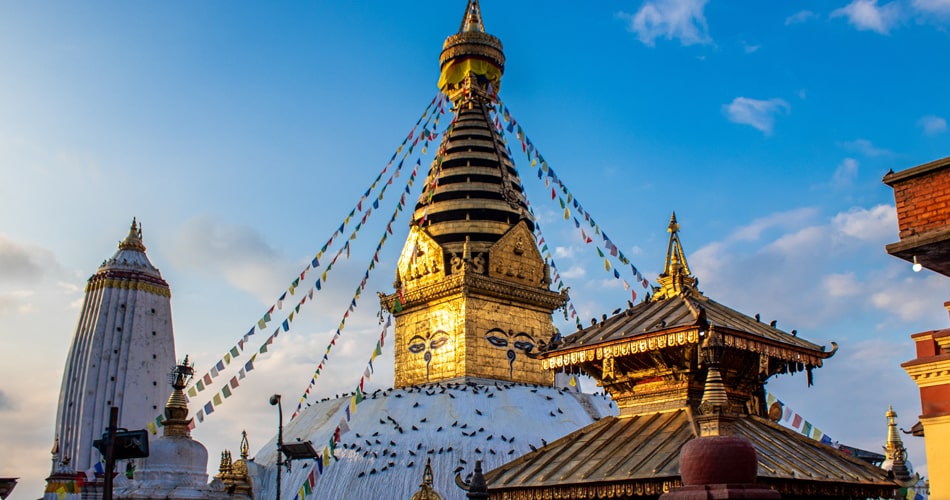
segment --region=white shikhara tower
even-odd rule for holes
[[[105,261],[88,281],[83,304],[65,367],[57,411],[51,480],[72,473],[83,473],[101,460],[100,453],[92,446],[93,440],[100,438],[108,424],[111,406],[119,407],[119,428],[142,429],[160,414],[170,393],[168,377],[175,364],[175,357],[169,286],[146,256],[141,227],[133,220],[130,230],[113,257]]]

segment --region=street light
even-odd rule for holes
[[[277,467],[277,500],[280,500],[281,490],[281,481],[282,469],[285,464],[290,471],[290,466],[294,460],[298,460],[317,459],[320,455],[315,449],[310,441],[302,441],[298,438],[296,443],[284,444],[283,439],[283,424],[281,400],[281,394],[274,394],[269,398],[270,405],[278,407],[279,421],[277,443],[277,459],[276,463]]]
[[[274,394],[269,399],[270,405],[278,407],[279,421],[277,443],[277,463],[276,499],[280,500],[281,496],[281,478],[283,463],[283,455],[282,451],[283,445],[283,438],[282,434],[283,430],[283,420],[282,415],[281,394]]]

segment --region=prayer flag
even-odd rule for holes
[[[214,412],[214,406],[211,401],[210,401],[205,404],[204,409],[206,415],[209,415]]]
[[[224,385],[222,389],[222,393],[224,397],[225,398],[226,398],[230,397],[232,393],[229,385]]]
[[[222,403],[222,401],[220,393],[216,393],[213,398],[212,400],[214,404],[214,406],[220,406]]]
[[[232,347],[230,351],[231,357],[234,358],[238,357],[240,354],[240,353],[237,347]]]
[[[239,384],[237,376],[233,376],[230,380],[230,384],[232,388],[236,388],[240,385]]]
[[[223,361],[221,360],[219,360],[216,365],[215,367],[220,371],[222,371],[225,369],[225,365]]]

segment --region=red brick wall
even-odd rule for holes
[[[901,239],[917,234],[947,226],[950,222],[950,169],[942,169],[893,184],[899,228],[899,235]]]

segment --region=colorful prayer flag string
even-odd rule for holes
[[[195,383],[186,391],[186,400],[197,397],[199,393],[210,388],[214,380],[224,372],[227,366],[244,351],[250,336],[267,328],[277,310],[282,310],[288,294],[293,296],[309,270],[319,268],[319,259],[336,237],[340,235],[358,210],[363,214],[361,220],[344,245],[336,254],[331,265],[324,270],[322,280],[326,281],[327,273],[344,250],[349,257],[349,240],[353,240],[361,227],[367,220],[373,209],[378,207],[388,187],[398,175],[403,165],[402,161],[388,179],[372,203],[364,213],[363,204],[385,174],[398,154],[412,137],[423,138],[427,141],[438,137],[439,133],[428,128],[430,121],[434,118],[436,124],[440,114],[444,112],[442,103],[446,97],[440,92],[431,101],[417,121],[409,135],[397,149],[395,153],[338,228],[305,269],[293,279],[290,285],[249,331],[245,334],[203,375],[195,379]],[[243,379],[248,371],[248,364],[253,370],[253,362],[257,355],[256,353],[243,369],[219,390],[205,406],[196,413],[196,422],[201,423],[208,414],[213,412],[215,407],[231,396],[232,390],[236,388],[238,378]],[[314,289],[320,290],[322,286],[319,278],[315,284],[280,324],[274,332],[260,347],[259,353],[264,354],[282,329],[287,332],[301,306],[309,299],[313,298]],[[158,414],[155,420],[146,423],[146,427],[155,434],[161,425],[162,414]],[[416,130],[425,118],[423,129],[417,136]],[[400,207],[406,202],[404,193],[400,201]],[[392,220],[386,228],[391,232]],[[378,262],[378,249],[374,258]],[[403,158],[404,162],[410,151],[408,151]],[[211,411],[205,411],[209,405]]]
[[[625,290],[632,288],[629,282],[622,277],[617,267],[629,268],[636,283],[645,288],[649,287],[649,282],[599,226],[591,215],[584,208],[544,159],[540,152],[534,145],[503,103],[498,100],[497,107],[493,112],[495,116],[494,122],[497,130],[504,138],[506,129],[509,132],[515,131],[515,135],[532,166],[539,167],[536,176],[551,188],[551,201],[556,200],[563,212],[564,219],[573,222],[585,244],[593,244],[595,250],[604,261],[604,270],[618,280],[622,281]],[[593,230],[593,235],[602,237],[603,245],[597,244],[588,232],[588,227]],[[504,128],[498,117],[498,109],[508,126]],[[611,259],[620,262],[618,266],[611,266]],[[636,301],[637,296],[635,291],[631,291],[633,301]],[[571,214],[572,207],[577,215]],[[577,217],[583,217],[584,224]]]
[[[335,451],[344,434],[350,431],[349,423],[356,413],[357,405],[364,400],[364,385],[370,378],[373,372],[373,362],[382,352],[382,348],[385,343],[386,332],[392,323],[392,315],[387,315],[386,322],[381,332],[378,340],[370,356],[369,361],[354,390],[349,397],[349,403],[344,409],[344,414],[339,421],[323,450],[322,457],[316,460],[303,483],[297,490],[297,496],[302,500],[313,493],[319,477],[326,473],[333,460],[336,460]]]

